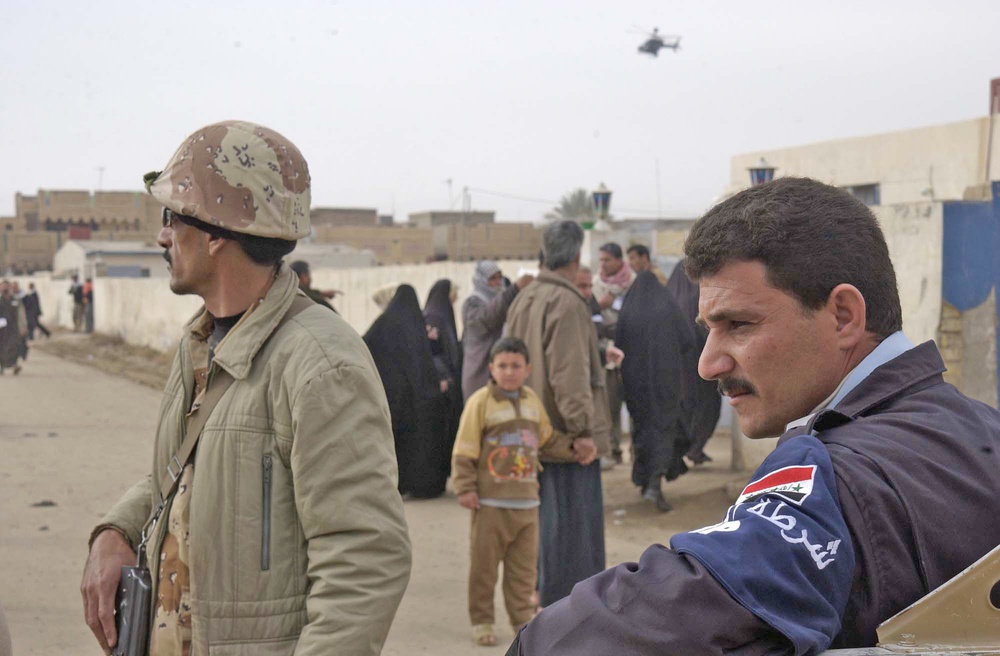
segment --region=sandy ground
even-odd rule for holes
[[[153,354],[129,351],[104,339],[60,334],[41,352],[34,348],[22,375],[0,377],[3,418],[0,422],[0,556],[0,603],[8,610],[16,655],[101,654],[82,618],[79,585],[89,532],[105,511],[135,481],[148,472],[155,417],[160,398],[155,375],[140,375],[145,385],[121,376],[122,371],[144,366],[158,372],[165,364]],[[442,656],[503,654],[512,636],[499,595],[497,599],[497,623],[501,646],[477,649],[471,642],[466,611],[466,586],[469,517],[450,493],[437,500],[407,502],[406,509],[414,551],[414,573],[383,652],[387,655],[434,654]],[[667,541],[673,533],[717,522],[729,504],[727,489],[746,477],[728,471],[729,440],[719,435],[709,443],[708,453],[716,460],[665,487],[676,510],[663,516],[641,502],[624,465],[604,474],[608,565],[637,558],[648,544]],[[76,363],[55,357],[52,350],[73,351]],[[124,354],[117,363],[103,362],[109,353]]]

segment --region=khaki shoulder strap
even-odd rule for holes
[[[202,403],[198,409],[187,417],[185,436],[178,450],[168,463],[159,481],[160,501],[165,501],[173,492],[177,485],[184,467],[193,452],[198,440],[211,413],[235,380],[227,371],[219,367],[213,376]],[[272,336],[302,311],[316,303],[303,294],[297,293],[290,307],[272,332]]]

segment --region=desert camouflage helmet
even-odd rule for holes
[[[266,127],[243,121],[226,121],[202,127],[184,141],[162,171],[149,173],[144,178],[147,190],[162,204],[173,211],[236,232],[270,238],[297,240],[310,234],[310,178],[306,161],[295,145],[278,133]]]

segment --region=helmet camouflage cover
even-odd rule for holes
[[[173,211],[235,232],[269,238],[296,240],[310,235],[310,178],[306,161],[296,146],[280,134],[263,126],[241,121],[226,121],[202,127],[184,141],[162,171],[147,174],[144,178],[147,190],[162,204]]]

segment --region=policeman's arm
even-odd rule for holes
[[[585,653],[614,653],[619,656],[655,653],[720,654],[733,650],[747,654],[790,653],[822,653],[840,631],[855,566],[852,541],[839,504],[832,464],[824,447],[816,438],[800,435],[773,451],[721,523],[674,536],[670,549],[659,545],[648,548],[638,563],[620,565],[578,584],[567,598],[545,609],[520,635],[518,648],[525,656]]]
[[[307,619],[295,651],[297,656],[338,653],[376,656],[381,649],[408,581],[411,564],[410,545],[400,496],[397,490],[397,470],[388,408],[375,367],[349,364],[331,369],[306,382],[293,402],[291,463],[296,506],[306,540],[310,586],[306,603]]]

